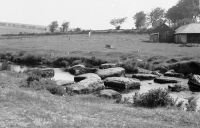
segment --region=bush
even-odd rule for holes
[[[66,93],[65,89],[61,86],[55,85],[56,84],[52,85],[48,85],[46,86],[46,90],[47,90],[52,94],[62,96]]]
[[[66,91],[65,90],[62,86],[58,86],[55,81],[54,81],[50,79],[43,79],[40,77],[36,75],[32,75],[30,76],[26,79],[27,83],[28,84],[26,84],[22,87],[26,87],[31,88],[35,90],[42,90],[46,89],[47,90],[51,93],[55,95],[60,95],[60,96],[64,95]]]
[[[135,94],[134,98],[133,96],[134,104],[134,105],[139,106],[152,108],[157,107],[162,107],[170,105],[174,105],[174,101],[173,100],[169,95],[168,91],[167,90],[159,89],[153,89],[155,90],[150,90],[149,92],[142,94]]]

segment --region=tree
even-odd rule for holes
[[[49,26],[50,32],[52,33],[56,32],[55,31],[58,27],[58,22],[57,21],[53,21]]]
[[[159,7],[158,7],[154,9],[150,12],[149,17],[149,21],[153,27],[157,25],[156,24],[159,20],[159,24],[162,19],[164,22],[165,16],[165,10]]]
[[[178,4],[174,6],[167,11],[166,16],[171,22],[175,24],[175,23],[182,22],[181,20],[187,19],[186,21],[188,21],[188,19],[193,20],[196,20],[200,13],[199,6],[199,0],[181,0],[177,3]]]
[[[115,26],[116,30],[119,30],[120,29],[122,24],[124,23],[127,18],[125,17],[123,18],[112,19],[110,22],[111,25]]]
[[[62,24],[61,31],[62,32],[67,32],[69,28],[69,24],[71,24],[69,22],[65,22]]]
[[[146,14],[142,11],[137,13],[136,13],[134,17],[132,18],[135,19],[135,25],[137,29],[140,29],[145,25],[146,21]]]

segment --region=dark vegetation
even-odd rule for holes
[[[66,91],[65,91],[64,87],[60,86],[57,85],[56,82],[50,79],[47,79],[43,78],[39,75],[37,75],[33,73],[34,74],[29,74],[28,78],[26,79],[25,83],[22,87],[30,88],[36,90],[47,90],[51,93],[55,95],[63,96],[64,95]]]
[[[94,57],[89,58],[85,57],[54,57],[56,58],[47,57],[44,55],[35,55],[25,52],[19,52],[17,53],[0,53],[0,58],[1,62],[6,61],[7,61],[22,65],[34,66],[38,66],[43,65],[55,67],[59,68],[71,66],[75,65],[77,61],[80,63],[81,63],[88,67],[99,66],[104,63],[106,63],[106,61],[99,59],[98,59]]]
[[[174,103],[173,99],[169,96],[169,92],[166,90],[160,89],[156,89],[154,90],[150,90],[149,92],[141,94],[135,94],[134,98],[133,96],[134,104],[135,106],[139,106],[151,108],[160,107],[169,106],[174,104]]]

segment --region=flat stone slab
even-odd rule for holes
[[[152,80],[158,77],[157,75],[149,74],[134,74],[133,73],[132,78],[135,78],[141,80]]]
[[[79,82],[85,79],[94,79],[101,80],[101,78],[96,74],[92,73],[89,73],[80,75],[74,77],[74,81],[77,82]]]
[[[125,69],[120,67],[116,67],[118,68],[112,68],[104,69],[100,69],[95,73],[98,75],[103,79],[104,79],[108,77],[118,77],[126,75],[125,74]]]
[[[173,79],[162,77],[158,77],[160,78],[155,78],[154,81],[156,83],[163,84],[174,83],[178,83],[179,81]]]
[[[133,78],[118,77],[109,77],[105,79],[104,82],[105,86],[108,88],[110,88],[114,90],[119,91],[121,92],[126,91],[130,89],[140,89],[141,84],[139,80],[131,79]]]
[[[70,94],[88,94],[101,90],[105,88],[103,81],[100,79],[89,78],[85,79],[80,81],[80,82],[70,85],[66,87],[66,92]]]

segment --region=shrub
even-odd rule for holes
[[[137,62],[132,60],[133,61],[125,61],[124,64],[123,62],[121,66],[124,68],[127,73],[133,73],[137,72]]]
[[[66,91],[65,91],[64,87],[53,84],[50,84],[46,86],[46,90],[47,90],[52,94],[62,96],[64,95]]]
[[[162,107],[170,105],[174,105],[174,101],[173,100],[169,95],[168,91],[167,90],[159,89],[153,89],[155,90],[150,90],[149,92],[142,94],[135,94],[134,98],[133,96],[134,104],[134,105],[139,106],[152,108],[157,107]]]
[[[45,89],[49,91],[51,93],[56,95],[60,95],[60,96],[64,95],[66,91],[65,90],[62,86],[58,86],[55,81],[54,81],[50,79],[40,79],[42,78],[36,75],[32,75],[28,77],[26,81],[27,81],[27,84],[22,87],[24,87],[33,88],[31,89],[37,90],[41,90]]]

